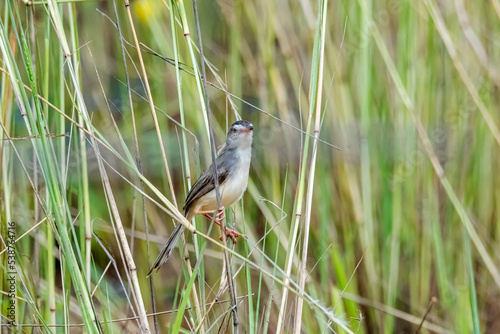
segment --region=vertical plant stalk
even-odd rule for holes
[[[308,156],[310,135],[305,136],[299,171],[299,182],[294,201],[294,207],[295,217],[293,227],[290,231],[290,241],[288,246],[284,282],[283,281],[282,297],[277,325],[277,333],[281,333],[284,329],[284,322],[289,289],[286,289],[290,282],[289,278],[291,274],[299,230],[300,221],[302,216],[302,209],[304,197],[306,171]],[[320,37],[322,12],[320,12],[317,22],[317,27],[315,35],[315,40],[312,59],[311,82],[310,92],[316,92],[318,81],[317,75],[318,75],[320,41]],[[309,134],[311,130],[313,114],[316,106],[311,102],[310,105],[305,133]],[[321,11],[327,0],[319,0]],[[314,98],[318,98],[314,93]],[[299,292],[304,294],[304,291]]]
[[[6,240],[8,235],[7,225],[2,223],[3,221],[8,222],[12,221],[11,211],[12,199],[12,176],[11,178],[12,169],[11,148],[6,144],[7,130],[11,131],[12,109],[12,90],[8,84],[8,77],[6,73],[2,73],[0,84],[0,121],[2,124],[2,131],[0,131],[0,161],[1,173],[0,190],[3,194],[2,210],[0,210],[0,236]],[[5,270],[0,271],[0,289],[6,292]],[[9,17],[6,5],[3,24],[8,27]],[[7,296],[0,294],[0,305],[5,305],[3,300],[8,301]],[[0,323],[0,332],[2,332],[3,320]],[[2,60],[2,64],[6,63],[5,54]]]
[[[81,218],[85,224],[81,224],[81,235],[85,236],[84,246],[85,256],[85,270],[86,280],[89,291],[91,286],[91,246],[92,234],[90,214],[90,197],[89,190],[88,167],[85,133],[81,130],[85,125],[84,120],[81,114],[78,114],[78,121],[81,127],[79,128],[78,135],[78,141],[80,150],[81,168],[81,181],[80,185],[82,193],[80,197],[82,202],[80,204],[83,208]],[[68,12],[68,20],[70,31],[70,42],[73,50],[78,50],[78,34],[76,20],[76,9],[74,3],[70,3],[66,5]],[[78,70],[80,62],[79,52],[74,52],[71,57],[66,57],[68,62],[73,62],[73,68]],[[79,72],[75,71],[76,80],[80,81]]]
[[[47,248],[46,259],[47,262],[46,275],[48,291],[48,319],[49,323],[56,323],[56,297],[55,293],[56,287],[56,283],[55,276],[56,272],[55,268],[54,239],[52,229],[50,225],[46,225]],[[49,55],[50,47],[51,28],[50,21],[46,16],[45,39],[45,68],[43,90],[42,94],[45,98],[49,99],[49,92],[50,54]],[[34,176],[35,181],[34,186],[38,193],[38,164],[36,161],[36,156],[34,151],[33,153],[34,158],[33,160],[35,169]],[[35,209],[35,220],[37,221],[41,220],[38,201],[34,201]],[[48,106],[44,106],[44,115],[48,118]],[[50,203],[49,194],[46,194],[47,199],[47,203]],[[63,189],[65,188],[63,182],[62,184]],[[39,266],[39,261],[37,261],[37,266]],[[35,57],[33,57],[33,61],[35,62]],[[35,42],[33,46],[35,49]]]
[[[295,215],[293,227],[290,231],[291,242],[289,242],[287,252],[285,273],[283,281],[282,297],[277,325],[277,333],[281,333],[283,330],[286,307],[289,290],[290,277],[295,253],[295,247],[297,243],[299,224],[302,214],[303,197],[305,184],[305,170],[308,153],[309,141],[309,136],[305,136],[304,146],[301,158],[302,160],[300,164],[299,175],[299,183],[294,202],[294,209]],[[312,115],[309,115],[306,131],[308,133],[310,132]]]
[[[469,237],[465,229],[462,229],[463,242],[464,248],[464,254],[466,265],[466,270],[468,275],[469,283],[469,296],[471,312],[473,333],[476,334],[481,334],[478,306],[477,299],[477,295],[475,286],[474,269],[471,251],[470,246]]]
[[[500,132],[487,107],[481,99],[477,90],[467,72],[464,66],[458,57],[458,54],[441,15],[433,0],[425,0],[425,3],[440,35],[451,59],[456,69],[470,94],[484,119],[496,142],[500,145]]]
[[[361,102],[360,107],[361,115],[361,155],[360,159],[362,220],[358,221],[360,232],[360,241],[363,249],[366,249],[364,256],[367,259],[362,263],[366,267],[367,275],[367,280],[372,288],[369,293],[375,301],[380,299],[378,289],[378,278],[380,274],[377,270],[376,264],[379,263],[377,257],[377,251],[379,248],[377,244],[377,234],[374,226],[373,215],[373,204],[370,148],[368,140],[370,135],[372,107],[372,77],[371,73],[372,57],[372,39],[370,34],[371,24],[371,20],[365,20],[361,15],[362,29],[361,37],[363,36],[360,47],[360,96]],[[359,0],[364,5],[366,16],[371,18],[372,14],[372,0]],[[380,314],[376,312],[375,316],[379,320],[381,320]]]
[[[209,106],[205,101],[206,97],[206,93],[203,88],[202,75],[201,75],[193,48],[193,42],[191,38],[184,6],[183,0],[171,0],[171,6],[175,6],[178,11],[181,25],[183,30],[183,34],[186,40],[188,46],[193,68],[194,75],[196,82],[199,97],[201,106],[203,113],[202,113],[204,120],[207,132],[207,138],[210,144],[211,150],[213,144],[213,148],[215,151],[215,144],[212,143],[213,139],[213,134],[211,130],[210,120],[209,118],[211,114],[207,109]],[[215,187],[217,198],[218,198],[219,189],[218,184],[218,180],[216,177],[215,183]],[[213,159],[216,153],[212,152],[212,157]],[[202,56],[203,62],[204,60]]]
[[[117,208],[112,206],[111,209],[114,210],[115,219],[122,248],[125,254],[125,258],[131,278],[131,285],[136,301],[139,316],[145,333],[150,333],[149,325],[140,288],[138,281],[136,267],[122,223],[118,215]],[[108,193],[112,193],[108,182],[106,183],[107,176],[102,165],[102,158],[99,153],[97,143],[94,138],[94,131],[91,125],[90,119],[76,73],[71,61],[67,62],[69,72],[72,79],[76,95],[76,101],[78,105],[79,112],[82,116],[91,135],[91,142],[96,151],[96,156],[99,163],[105,189]],[[48,0],[48,11],[51,16],[55,31],[59,39],[66,58],[72,57],[65,34],[59,12],[54,0]],[[109,199],[114,199],[111,195]]]
[[[132,289],[133,295],[139,308],[139,315],[141,319],[141,328],[146,333],[150,333],[149,324],[146,315],[146,313],[140,290],[137,274],[137,268],[130,249],[127,238],[118,210],[113,194],[107,173],[104,167],[102,156],[101,156],[96,142],[92,139],[96,153],[98,163],[101,174],[102,181],[108,200],[108,204],[112,212],[115,225],[118,231],[118,236],[121,243],[121,247],[125,256],[126,264],[128,270],[127,274],[131,283],[136,289]]]
[[[206,113],[208,122],[210,139],[211,156],[214,167],[214,180],[216,193],[217,207],[220,208],[220,200],[221,202],[218,180],[216,162],[216,150],[212,127],[211,126],[211,112],[209,100],[207,94],[207,83],[203,47],[196,0],[192,0],[195,20],[197,31],[199,47],[203,89],[203,95],[206,106]],[[233,332],[237,334],[238,332],[238,318],[237,307],[236,288],[232,274],[231,258],[225,247],[223,252],[225,267],[226,268],[225,272],[229,291],[233,320]],[[222,235],[222,243],[227,246],[226,227],[226,219],[223,219],[220,227]],[[187,27],[187,21],[184,21],[186,29]],[[189,39],[189,34],[187,36]]]
[[[376,25],[371,24],[371,32],[378,48],[387,67],[390,75],[405,106],[411,117],[418,134],[419,138],[441,184],[445,190],[448,197],[451,202],[479,253],[486,267],[492,276],[497,286],[500,287],[500,272],[490,256],[475,229],[466,211],[445,174],[443,167],[440,162],[424,127],[422,123],[416,114],[413,102],[410,97],[398,73],[393,61]],[[365,20],[370,20],[370,18],[365,15]],[[364,11],[364,6],[361,7]]]
[[[58,76],[59,98],[58,105],[59,109],[64,113],[66,108],[65,97],[65,88],[66,88],[63,68],[64,68],[65,57],[62,48],[58,48],[58,69],[59,67]],[[66,188],[67,165],[66,160],[66,137],[62,136],[58,141],[59,147],[59,165],[62,178],[63,187]],[[57,124],[58,133],[61,134],[65,133],[65,117],[60,114]],[[54,247],[54,239],[51,228],[47,224],[47,241],[48,247]],[[66,298],[63,292],[62,301],[63,299],[63,306],[64,322],[69,324],[69,320],[66,302]],[[65,291],[64,261],[60,261],[61,277],[62,292]],[[67,6],[64,4],[59,4],[60,8]],[[51,24],[49,19],[47,16],[47,24]],[[55,268],[51,271],[55,273]]]
[[[174,10],[175,6],[170,2],[170,15],[172,38],[175,62],[176,80],[179,104],[179,109],[182,128],[181,132],[183,151],[184,160],[187,186],[188,192],[191,188],[191,179],[189,158],[187,144],[184,109],[182,93],[182,82],[179,64],[179,57],[178,44],[176,30]],[[204,317],[201,311],[200,303],[197,290],[195,285],[192,286],[192,295],[198,320],[198,324],[201,333],[205,333]],[[193,273],[184,232],[181,236],[181,245],[183,250],[186,267],[188,274],[189,281],[193,275]],[[196,255],[198,258],[198,250],[196,247],[195,250]],[[194,238],[195,244],[196,242],[196,238]]]
[[[131,91],[130,80],[128,73],[127,61],[124,43],[124,39],[121,28],[120,21],[116,4],[116,0],[113,0],[113,5],[115,13],[116,23],[117,28],[120,40],[120,47],[122,55],[124,70],[126,78],[127,90],[131,114],[135,148],[135,157],[136,167],[139,173],[143,173],[140,153],[138,141],[137,129],[134,109]],[[150,267],[149,256],[150,252],[149,231],[149,226],[147,218],[145,196],[141,193],[141,200],[146,236],[146,242],[148,261],[148,268]],[[155,328],[155,332],[158,333],[158,324],[156,312],[156,305],[154,293],[152,277],[149,277],[149,282],[152,310],[155,315],[153,316],[153,320]],[[140,188],[143,193],[144,191],[144,182],[139,177]]]
[[[33,117],[29,100],[26,92],[18,80],[21,76],[8,41],[7,34],[2,25],[0,25],[0,49],[4,57],[4,62],[11,77],[11,83],[30,138],[44,176],[53,211],[53,216],[47,216],[56,232],[57,237],[68,263],[75,290],[82,314],[82,319],[87,329],[96,333],[102,332],[95,311],[92,301],[84,280],[77,258],[69,237],[66,223],[71,222],[71,217],[67,203],[59,188],[60,180],[56,171],[54,161],[52,156],[53,148],[47,136],[49,132],[40,109],[39,100],[34,98],[34,106],[37,111],[37,121]],[[21,30],[25,63],[34,96],[38,96],[35,75],[28,52],[24,31]]]
[[[299,269],[299,293],[304,292],[305,282],[308,275],[306,267],[307,263],[308,246],[313,198],[314,187],[315,169],[317,157],[318,142],[321,126],[321,114],[323,79],[325,44],[327,10],[328,0],[324,0],[321,4],[317,27],[320,35],[319,41],[317,38],[314,46],[315,51],[319,49],[319,59],[313,58],[313,62],[317,60],[317,64],[313,64],[313,69],[311,73],[310,102],[310,114],[316,112],[313,148],[309,170],[308,186],[306,196],[306,200],[303,243],[302,250],[302,258]],[[297,299],[297,304],[295,318],[294,333],[299,334],[301,333],[303,302],[303,297],[299,296]]]
[[[142,73],[144,78],[144,85],[145,83],[150,108],[158,138],[161,152],[166,173],[171,193],[173,205],[177,206],[176,198],[174,189],[169,168],[164,147],[161,133],[157,118],[156,111],[152,96],[148,78],[144,63],[133,20],[130,8],[129,0],[124,0],[125,5],[131,29],[141,68]]]

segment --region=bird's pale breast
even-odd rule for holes
[[[239,155],[239,159],[238,163],[235,167],[235,169],[224,183],[220,185],[221,205],[225,207],[229,206],[241,198],[246,189],[248,181],[249,169],[251,157],[251,148],[240,151]],[[214,189],[198,200],[196,204],[198,211],[212,211],[217,209],[217,206],[215,190]]]

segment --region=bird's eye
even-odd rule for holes
[[[237,131],[235,128],[231,128],[231,132],[234,133]]]

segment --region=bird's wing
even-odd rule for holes
[[[213,170],[214,170],[213,163],[206,172],[204,172],[195,183],[191,189],[186,199],[185,205],[183,209],[186,215],[193,203],[197,200],[214,189],[215,189],[214,176]],[[219,186],[225,182],[229,175],[229,169],[225,166],[219,162],[219,159],[217,159],[217,173]]]

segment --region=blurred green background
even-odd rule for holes
[[[228,222],[247,235],[249,240],[240,239],[234,250],[260,267],[256,268],[233,255],[240,332],[368,333],[500,333],[500,247],[499,110],[500,1],[404,1],[386,0],[328,1],[323,52],[315,38],[322,1],[219,0],[198,2],[200,28],[210,85],[206,91],[213,115],[212,123],[217,146],[223,142],[228,126],[241,117],[255,124],[253,154],[248,190],[242,200],[227,211]],[[152,332],[181,332],[236,332],[231,324],[227,291],[219,299],[226,302],[209,307],[218,292],[223,264],[221,248],[209,242],[203,257],[203,238],[186,233],[191,264],[178,252],[150,280],[145,276],[175,223],[160,206],[165,204],[118,155],[139,159],[145,178],[181,210],[189,185],[211,162],[207,125],[193,67],[193,53],[199,66],[199,53],[191,48],[181,26],[189,28],[194,47],[199,45],[192,2],[136,0],[127,7],[120,1],[36,1],[28,3],[10,0],[0,3],[2,46],[0,62],[1,162],[1,250],[5,249],[8,220],[17,222],[17,236],[26,235],[16,243],[18,274],[17,324],[34,324],[40,327],[8,327],[5,315],[9,298],[2,293],[2,330],[9,332],[93,332],[81,309],[90,305],[106,332],[141,332],[138,319],[109,323],[141,313],[119,237],[111,222],[116,222],[93,142],[73,123],[90,124],[106,143],[98,144],[113,196],[137,269],[137,277],[146,313],[175,311],[148,317]],[[324,55],[322,96],[319,100],[321,124],[314,176],[311,169],[314,128],[306,129],[312,99],[310,89],[319,55]],[[297,290],[283,298],[283,271],[291,270],[289,278],[299,283],[303,260],[307,258],[303,315],[297,323]],[[132,27],[140,45],[171,180],[170,187]],[[77,302],[74,270],[80,272],[92,295],[89,303]],[[15,82],[38,87],[38,94],[67,115],[68,119],[27,90],[24,101],[16,95]],[[43,150],[36,145],[43,140],[30,132],[21,111],[31,108],[34,115],[32,133],[51,133]],[[77,260],[66,260],[60,229],[66,229]],[[44,161],[54,160],[57,181],[44,172]],[[65,31],[71,55],[65,58],[59,31]],[[64,221],[49,223],[52,210],[61,210]],[[202,257],[195,281],[189,283],[190,269]],[[299,189],[314,185],[311,204]],[[302,217],[296,221],[297,199],[303,197]],[[202,216],[195,227],[206,232],[209,224]],[[62,194],[58,201],[53,200],[51,182]],[[183,70],[176,76],[175,58],[176,50]],[[306,232],[307,211],[311,210],[309,236]],[[89,121],[82,118],[82,102],[86,105]],[[308,253],[303,256],[304,235],[308,240]],[[210,235],[217,240],[220,232],[214,227]],[[9,290],[4,274],[1,291]],[[331,319],[344,319],[345,329]],[[262,271],[276,275],[276,282]]]

